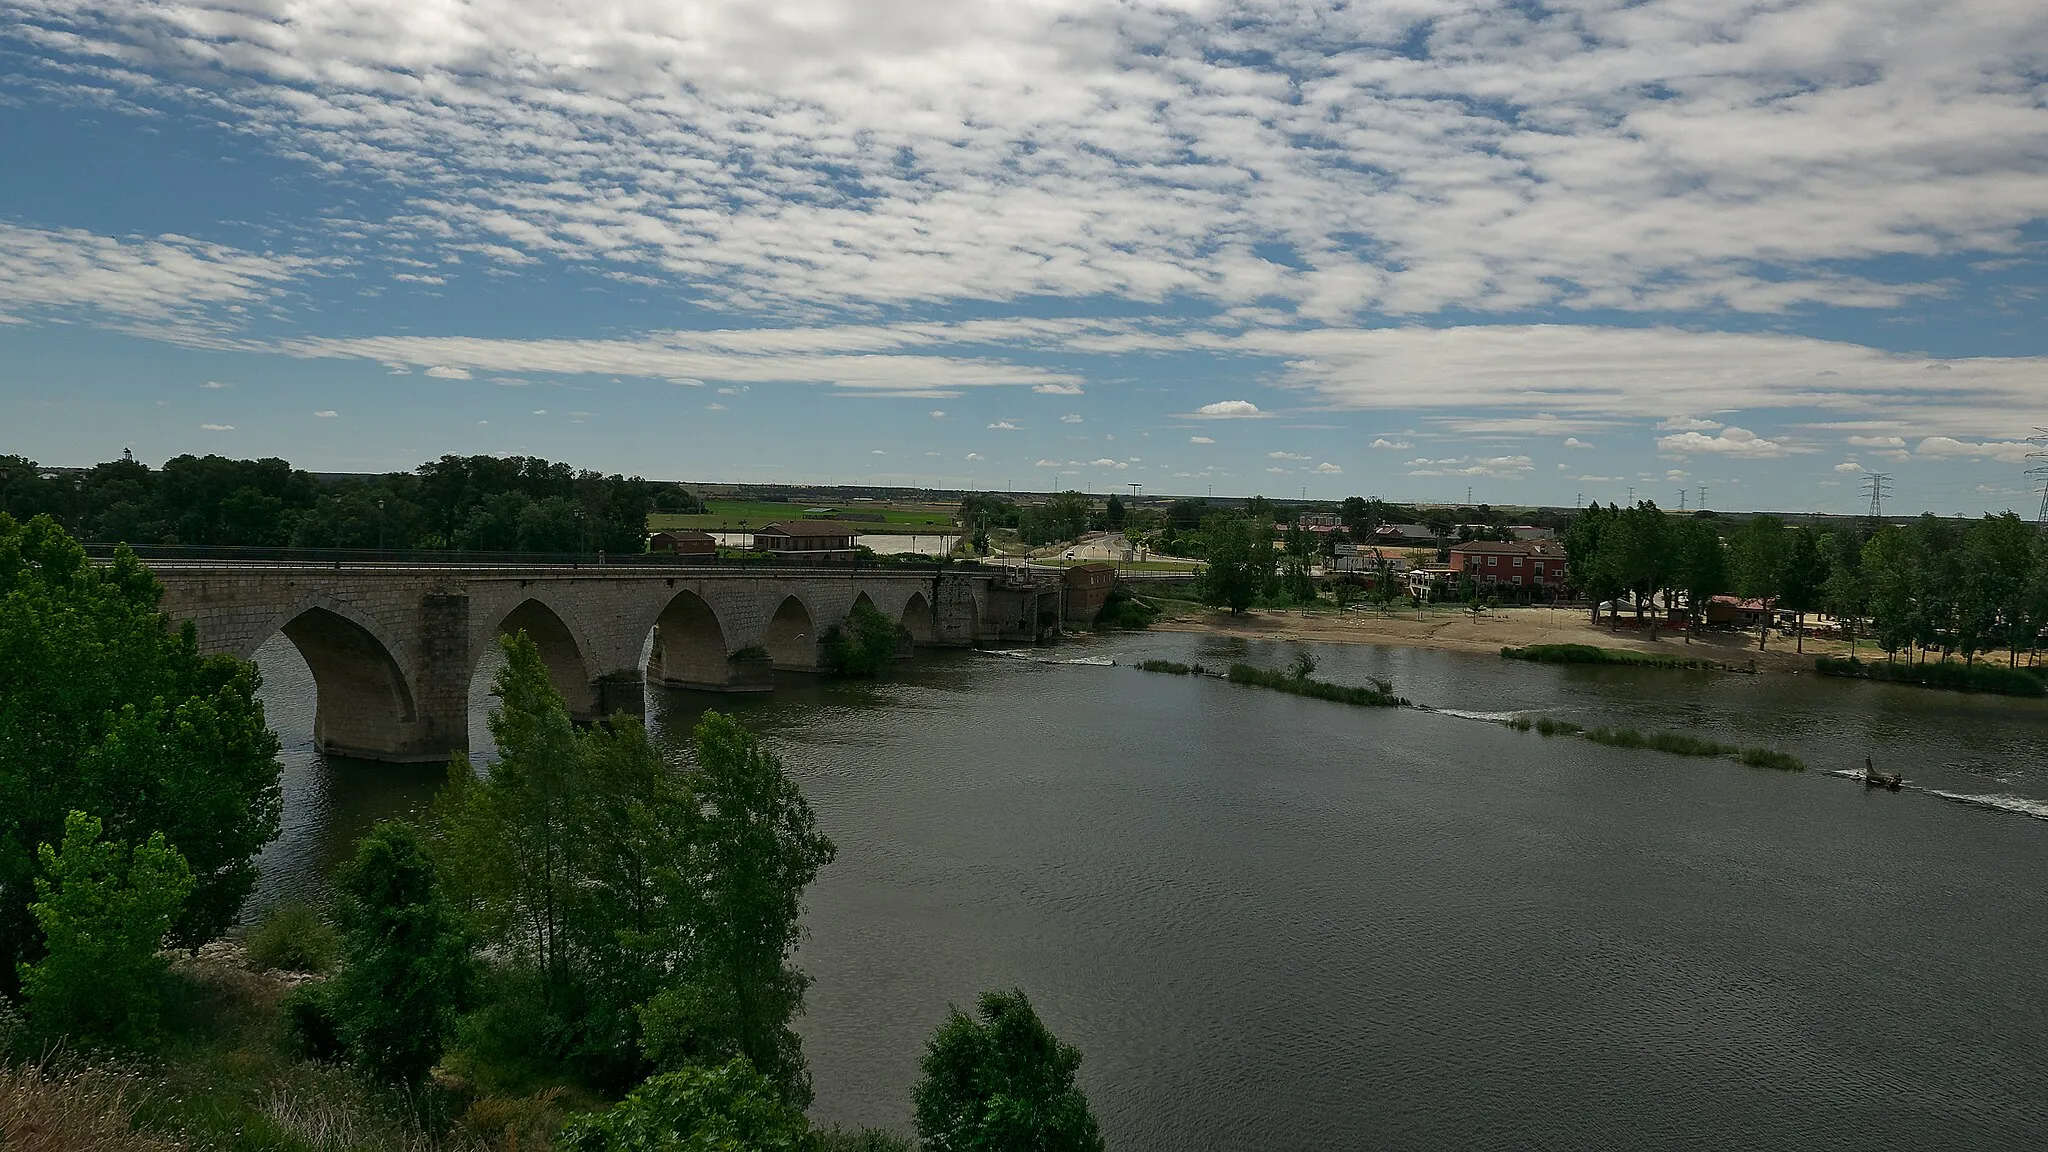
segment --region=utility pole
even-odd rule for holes
[[[1143,486],[1142,482],[1128,482],[1128,487],[1130,487],[1134,501],[1138,498],[1140,491]]]
[[[1628,496],[1628,506],[1632,508],[1636,505],[1634,496],[1635,486],[1628,486],[1627,490]]]
[[[1686,488],[1682,488],[1677,491],[1680,498],[1680,512],[1683,513],[1687,510],[1686,505],[1688,492]]]
[[[1575,494],[1575,511],[1583,511],[1583,492]]]
[[[1702,511],[1707,510],[1708,506],[1707,493],[1707,485],[1703,483],[1699,487],[1699,506]]]
[[[1882,520],[1882,501],[1890,495],[1889,487],[1891,478],[1890,474],[1870,472],[1865,474],[1863,482],[1870,499],[1869,517],[1873,526]]]

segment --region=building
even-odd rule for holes
[[[1450,547],[1450,568],[1460,576],[1470,580],[1483,592],[1491,593],[1504,590],[1523,589],[1546,598],[1555,597],[1566,582],[1566,559],[1563,549],[1554,543],[1538,541],[1467,541]]]
[[[1740,629],[1757,628],[1771,618],[1775,605],[1775,598],[1755,599],[1743,599],[1730,595],[1714,595],[1706,605],[1705,622],[1711,626],[1733,626]]]
[[[1510,525],[1508,529],[1516,541],[1552,541],[1556,539],[1556,532],[1549,528],[1525,525]]]
[[[1434,544],[1438,537],[1428,526],[1419,524],[1381,524],[1371,532],[1371,542],[1377,545]]]
[[[1337,513],[1319,512],[1305,512],[1300,514],[1298,522],[1303,529],[1321,528],[1340,528],[1342,524],[1341,516]]]
[[[1108,563],[1086,563],[1072,566],[1065,571],[1063,581],[1064,600],[1063,617],[1065,621],[1085,626],[1091,626],[1118,580],[1116,569]]]
[[[1428,601],[1438,598],[1440,590],[1455,581],[1456,572],[1450,565],[1426,564],[1415,567],[1408,572],[1407,577],[1410,595],[1419,601]]]
[[[1406,556],[1391,554],[1372,547],[1354,546],[1339,546],[1339,553],[1330,565],[1330,570],[1337,573],[1356,574],[1376,576],[1383,564],[1394,580],[1405,580],[1412,563]]]
[[[699,556],[713,556],[716,552],[716,540],[711,534],[701,531],[685,529],[659,531],[649,536],[648,551],[652,553]]]
[[[795,520],[771,524],[755,531],[753,535],[754,550],[797,562],[812,563],[850,562],[859,558],[856,540],[856,530],[841,523],[810,520]]]

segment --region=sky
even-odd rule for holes
[[[1539,504],[1649,499],[1668,507],[1861,512],[1870,473],[1889,475],[1887,512],[2038,511],[2026,440],[2048,422],[2048,7],[2037,0],[1392,0],[1378,3],[1190,0],[0,0],[0,450],[60,465],[214,452],[336,472],[403,469],[445,453],[525,453],[659,479],[1110,491]]]

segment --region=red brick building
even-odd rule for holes
[[[1546,541],[1471,541],[1453,545],[1450,550],[1450,566],[1460,578],[1469,579],[1484,593],[1523,590],[1535,597],[1548,599],[1560,594],[1567,582],[1565,553],[1561,545]]]
[[[809,563],[849,562],[858,558],[856,530],[841,523],[809,520],[776,522],[754,532],[755,551],[772,553],[780,558]]]
[[[648,551],[652,553],[711,556],[716,552],[716,539],[707,532],[685,529],[658,531],[649,537]]]
[[[1064,618],[1069,622],[1090,626],[1103,606],[1117,579],[1116,569],[1108,563],[1089,563],[1072,566],[1064,573]]]

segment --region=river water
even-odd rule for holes
[[[673,747],[706,704],[735,709],[767,736],[799,777],[840,855],[809,894],[803,967],[815,978],[803,1031],[821,1121],[909,1128],[909,1095],[922,1045],[947,1008],[993,986],[1022,986],[1054,1029],[1086,1054],[1081,1076],[1113,1149],[1607,1148],[1890,1149],[2048,1147],[2048,735],[2045,704],[1813,678],[1525,665],[1477,655],[1367,646],[1311,646],[1329,680],[1387,677],[1411,700],[1471,715],[1351,708],[1218,682],[1061,661],[1102,657],[1286,663],[1297,645],[1186,634],[1140,634],[1020,653],[924,653],[879,684],[794,679],[770,697],[656,693],[649,723]],[[286,835],[266,853],[261,902],[319,890],[323,873],[371,820],[417,808],[440,779],[437,770],[324,761],[311,751],[311,677],[281,639],[260,653],[271,717],[287,744]],[[1794,775],[1519,733],[1481,717],[1521,712],[1689,731],[1798,753],[1816,770]],[[1917,785],[1894,795],[1834,775],[1868,756]]]

